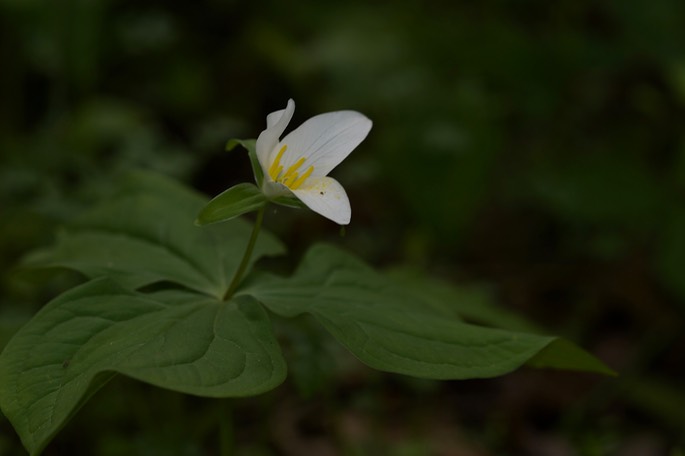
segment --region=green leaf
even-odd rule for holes
[[[0,403],[3,412],[12,423],[30,454],[38,454],[85,400],[116,372],[157,386],[200,396],[229,397],[254,395],[270,390],[282,382],[286,373],[286,367],[264,308],[247,295],[226,302],[221,302],[196,293],[169,290],[147,295],[126,290],[109,279],[97,279],[67,292],[46,305],[8,344],[0,356]]]
[[[238,145],[240,145],[246,149],[250,160],[255,180],[257,186],[261,188],[264,176],[263,171],[256,154],[256,140],[254,139],[243,140],[237,139],[230,139],[226,145],[226,150],[229,151],[233,150]]]
[[[243,214],[257,210],[267,204],[268,200],[258,187],[250,183],[241,183],[226,190],[214,198],[206,205],[202,209],[198,215],[195,223],[199,226],[231,220]]]
[[[612,373],[601,362],[570,343],[554,337],[483,327],[464,323],[446,316],[422,290],[412,290],[377,273],[351,256],[329,246],[316,246],[310,250],[293,276],[288,279],[263,276],[254,278],[239,293],[253,296],[277,314],[290,318],[303,313],[310,313],[340,342],[363,362],[376,369],[419,377],[439,379],[462,379],[495,376],[510,372],[527,363],[540,367],[579,369],[603,373]]]
[[[207,202],[206,198],[169,179],[151,173],[135,173],[130,176],[114,196],[88,211],[68,226],[53,246],[28,257],[24,264],[43,267],[65,267],[74,269],[91,278],[107,275],[114,278],[127,288],[134,289],[157,282],[170,281],[218,298],[223,296],[233,275],[237,269],[251,233],[251,225],[243,220],[237,219],[223,224],[204,227],[194,226],[193,220],[198,212]],[[267,232],[262,231],[252,257],[252,263],[262,256],[280,254],[284,249],[281,243]]]

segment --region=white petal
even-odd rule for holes
[[[349,200],[342,186],[334,179],[329,177],[309,178],[305,186],[292,191],[300,200],[312,210],[340,225],[345,225],[349,224],[351,217],[351,209]]]
[[[294,113],[295,105],[293,100],[289,99],[285,109],[270,113],[267,117],[267,127],[259,136],[256,142],[256,155],[266,175],[271,162],[274,157],[271,157],[278,144],[280,136],[283,134]]]
[[[288,148],[281,161],[285,169],[304,156],[306,160],[302,167],[302,171],[314,166],[312,177],[322,177],[326,175],[350,154],[366,137],[372,126],[372,122],[362,114],[354,111],[338,111],[318,115],[309,119],[296,129],[285,136],[279,145],[286,144]]]

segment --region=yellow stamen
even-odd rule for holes
[[[310,166],[305,173],[294,181],[289,187],[293,190],[298,189],[304,182],[312,173],[314,171],[314,167]]]
[[[314,167],[310,166],[301,176],[298,171],[306,161],[306,157],[301,157],[284,171],[284,167],[281,163],[281,160],[288,146],[284,144],[279,151],[272,163],[269,167],[268,172],[269,176],[276,182],[278,182],[292,189],[298,189],[314,171]]]
[[[283,168],[280,164],[280,161],[284,153],[287,148],[287,145],[283,145],[269,169],[269,174],[274,181],[276,181],[278,176]]]
[[[297,173],[293,173],[293,174],[289,176],[289,177],[282,181],[283,184],[290,188],[293,182],[298,178],[299,174]]]
[[[277,169],[273,175],[273,179],[276,181],[277,181],[277,177],[280,175],[283,170],[283,166],[281,165],[279,165]]]
[[[297,176],[298,173],[294,172],[304,163],[305,159],[304,157],[301,157],[298,161],[289,167],[283,176],[283,179],[288,179],[293,176]]]

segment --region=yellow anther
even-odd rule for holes
[[[276,182],[278,182],[292,189],[296,189],[300,187],[312,173],[315,167],[311,166],[301,175],[298,171],[306,161],[306,157],[301,157],[284,171],[284,167],[281,163],[281,160],[288,146],[284,144],[279,151],[269,168],[268,171],[269,176]]]
[[[283,176],[283,179],[289,179],[292,175],[297,176],[298,173],[294,172],[304,163],[305,159],[304,157],[301,157],[298,161],[289,167]]]
[[[280,164],[280,161],[284,153],[287,148],[287,145],[283,145],[269,169],[269,174],[274,181],[276,181],[278,176],[283,168]]]
[[[314,167],[310,166],[305,173],[294,181],[289,187],[293,190],[298,189],[304,182],[312,173],[314,171]]]
[[[295,172],[296,173],[293,173],[283,180],[281,182],[286,186],[290,188],[294,181],[298,179],[299,173]]]

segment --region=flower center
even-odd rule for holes
[[[314,166],[309,166],[304,173],[300,175],[299,171],[306,159],[302,157],[298,160],[285,171],[283,165],[279,162],[287,148],[287,145],[283,145],[272,164],[269,168],[268,173],[273,180],[273,181],[281,183],[292,190],[298,189],[312,173],[314,170]]]

